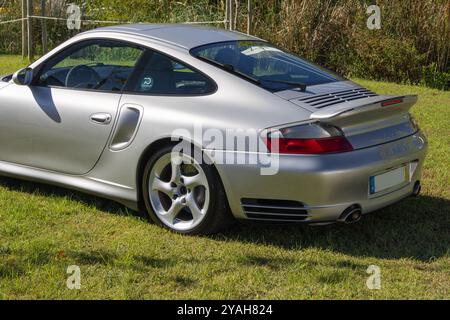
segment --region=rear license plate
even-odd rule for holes
[[[381,174],[370,177],[370,194],[374,194],[391,188],[403,184],[408,181],[408,167],[409,166],[405,165],[400,167],[386,172]]]

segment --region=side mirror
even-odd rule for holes
[[[14,73],[12,79],[15,84],[19,85],[23,85],[27,86],[31,84],[33,79],[33,69],[29,68],[24,68]]]

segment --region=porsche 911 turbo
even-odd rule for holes
[[[156,223],[173,231],[186,234],[208,234],[223,230],[237,219],[275,223],[309,223],[356,222],[362,216],[420,192],[421,169],[427,152],[427,140],[408,111],[418,99],[412,95],[380,95],[256,37],[216,28],[174,24],[138,24],[101,28],[78,34],[39,59],[26,68],[0,78],[0,174],[58,185],[108,198],[145,213]],[[243,131],[247,136],[240,140]]]

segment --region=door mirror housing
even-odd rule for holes
[[[22,69],[13,74],[13,75],[12,79],[14,83],[18,85],[22,85],[27,86],[31,84],[33,79],[33,69],[28,67],[23,69]]]

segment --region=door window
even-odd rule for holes
[[[90,40],[75,45],[65,50],[49,60],[45,65],[37,81],[37,85],[42,86],[52,86],[79,89],[119,92],[122,90],[134,69],[144,50],[133,45],[117,41],[105,40]]]

